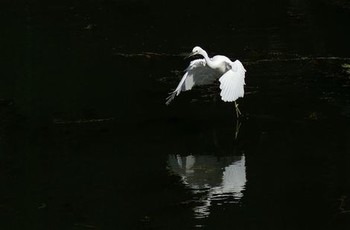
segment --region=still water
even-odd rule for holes
[[[196,3],[181,4],[143,1],[92,1],[88,3],[26,4],[3,3],[0,22],[4,32],[1,38],[0,133],[0,229],[267,229],[348,229],[350,225],[350,100],[349,10],[337,1],[317,3],[313,1],[271,1],[262,3],[251,1],[245,3],[224,1],[228,9],[223,10],[209,1],[203,12],[196,11]],[[168,107],[164,103],[168,93],[175,88],[189,60],[183,60],[185,53],[190,51],[194,45],[201,45],[210,55],[221,54],[241,60],[247,69],[245,97],[238,102],[244,115],[238,122],[232,104],[220,102],[217,82],[182,93]],[[202,22],[198,20],[204,12],[209,14],[218,20]],[[229,21],[230,9],[237,9]]]
[[[216,205],[222,205],[221,201],[224,203],[238,203],[242,197],[246,182],[246,178],[245,157],[223,157],[219,159],[214,156],[196,156],[191,155],[184,157],[178,156],[169,156],[168,163],[172,172],[173,172],[177,175],[181,176],[182,182],[184,184],[198,196],[198,205],[194,209],[194,217],[199,219],[208,217],[210,214],[210,209],[211,203],[217,201]]]

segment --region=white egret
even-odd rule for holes
[[[193,48],[193,50],[189,57],[197,54],[203,56],[204,58],[191,61],[180,82],[174,91],[170,93],[166,100],[167,105],[177,96],[183,91],[191,90],[194,85],[201,85],[206,84],[210,81],[214,81],[219,78],[221,93],[220,92],[221,99],[225,102],[234,102],[237,116],[238,117],[241,113],[236,102],[237,99],[244,96],[245,74],[246,71],[242,63],[238,60],[233,62],[225,56],[219,55],[209,58],[207,52],[198,46]]]

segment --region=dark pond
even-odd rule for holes
[[[139,0],[127,1],[120,0],[60,1],[49,4],[43,1],[5,1],[0,2],[0,185],[0,229],[7,229],[230,229],[350,229],[350,26],[350,9],[347,1],[335,0],[200,1],[176,2]],[[242,61],[246,68],[246,96],[238,101],[244,116],[237,122],[233,105],[220,101],[218,83],[199,87],[178,96],[170,106],[165,105],[165,97],[177,84],[189,61],[182,58],[196,45],[201,45],[210,55],[221,54]]]

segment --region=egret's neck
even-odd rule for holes
[[[213,62],[209,57],[206,51],[203,50],[201,54],[202,54],[202,55],[206,61],[207,65],[211,68],[215,69],[216,67]]]

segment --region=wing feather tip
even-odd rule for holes
[[[171,92],[170,94],[166,99],[166,100],[165,104],[168,105],[172,102],[177,94],[177,91],[173,91],[175,92]]]

